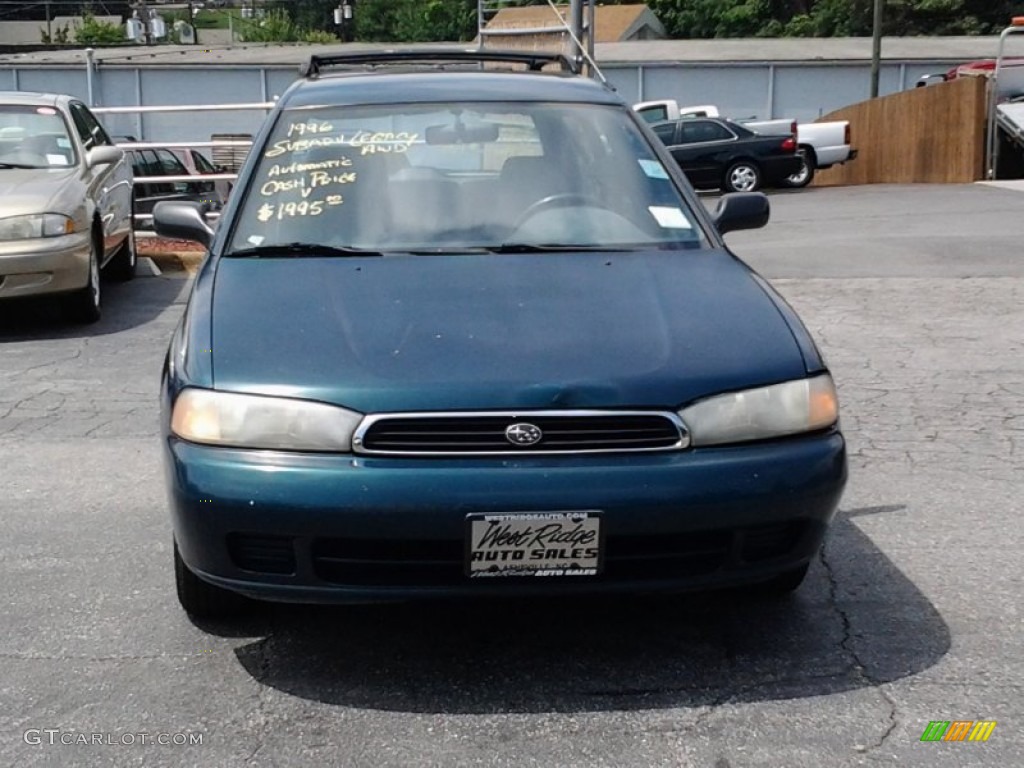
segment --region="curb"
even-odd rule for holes
[[[188,251],[174,251],[148,250],[144,248],[137,248],[137,257],[142,258],[150,258],[164,273],[171,272],[180,272],[184,271],[193,274],[197,271],[198,267],[206,256],[206,252]]]

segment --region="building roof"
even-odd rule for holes
[[[655,40],[639,42],[608,43],[596,49],[598,61],[605,63],[663,63],[667,62],[700,63],[750,62],[754,63],[831,61],[840,62],[871,61],[872,40],[868,37],[844,38],[752,38],[693,40]],[[881,58],[888,61],[937,60],[967,61],[995,56],[998,46],[998,37],[968,36],[942,37],[885,37],[881,45]]]
[[[651,9],[646,4],[631,4],[633,5],[595,6],[595,43],[624,41],[629,39],[645,26],[649,26],[662,38],[666,31]],[[489,30],[514,29],[528,29],[558,26],[563,23],[561,19],[569,19],[569,6],[563,5],[557,6],[557,12],[549,5],[503,8],[488,21],[485,28]]]
[[[755,39],[668,40],[598,43],[595,47],[596,60],[603,65],[680,63],[686,65],[752,63],[868,62],[871,57],[871,38],[801,38]],[[197,68],[223,68],[264,66],[274,68],[296,68],[311,54],[344,51],[353,52],[381,50],[385,45],[360,43],[344,45],[268,44],[249,44],[232,46],[172,45],[97,48],[93,55],[99,67],[160,68],[182,67]],[[964,62],[994,57],[998,46],[998,37],[919,37],[883,38],[882,59],[886,61],[938,61]],[[54,67],[63,68],[84,66],[85,50],[73,49],[0,55],[0,67]],[[430,44],[430,48],[463,50],[475,48],[470,42],[449,44]],[[389,50],[411,50],[424,48],[422,44],[386,45]],[[1007,53],[1017,53],[1009,43]]]

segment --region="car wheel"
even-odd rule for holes
[[[91,240],[91,245],[89,257],[88,281],[85,287],[69,295],[65,300],[65,313],[71,321],[82,323],[93,323],[99,320],[101,316],[101,297],[100,262],[98,238],[94,236]]]
[[[723,187],[727,192],[752,192],[758,190],[761,185],[761,175],[759,167],[751,161],[744,161],[737,162],[730,166],[725,175]]]
[[[113,278],[122,282],[132,280],[135,276],[137,261],[137,255],[134,229],[130,227],[128,236],[109,265],[108,270]]]
[[[205,582],[193,573],[184,563],[175,540],[173,550],[177,597],[181,606],[186,612],[194,617],[212,619],[225,618],[241,614],[252,608],[252,601],[241,595]]]
[[[797,568],[779,574],[769,580],[756,585],[755,590],[760,596],[769,597],[782,597],[791,593],[798,589],[804,580],[809,568],[809,563]]]
[[[790,188],[801,188],[805,187],[813,180],[815,173],[814,164],[806,151],[801,150],[797,153],[801,160],[801,167],[799,171],[789,176],[783,181],[783,185]]]

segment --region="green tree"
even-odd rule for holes
[[[97,20],[93,14],[88,12],[83,14],[80,25],[76,22],[74,32],[74,39],[77,44],[89,45],[123,43],[126,39],[125,31],[121,25]]]
[[[259,20],[253,20],[245,25],[240,33],[241,39],[245,42],[285,43],[304,42],[324,44],[338,41],[335,35],[322,29],[311,29],[299,24],[285,8],[278,7],[270,10],[265,17]]]
[[[871,34],[873,22],[873,0],[649,0],[649,4],[664,24],[672,37],[687,38],[758,36],[867,36]],[[1024,14],[1024,0],[884,0],[883,33],[887,35],[963,35],[996,33],[1006,26],[1012,16]]]
[[[750,37],[758,35],[772,20],[772,5],[770,0],[650,0],[649,4],[672,38]]]
[[[477,0],[360,0],[355,5],[354,13],[355,35],[357,40],[388,42],[420,42],[469,40],[475,37],[477,29]]]
[[[334,9],[340,6],[344,0],[295,0],[278,2],[269,7],[287,11],[297,26],[310,30],[329,30],[334,27],[333,18]]]
[[[267,13],[265,17],[254,23],[246,26],[241,36],[243,42],[296,42],[300,39],[301,31],[292,20],[288,12],[282,9],[273,9]]]

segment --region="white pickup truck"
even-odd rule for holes
[[[799,153],[805,161],[800,171],[787,178],[785,185],[791,187],[803,187],[810,183],[816,171],[849,161],[856,157],[857,151],[851,148],[851,135],[849,121],[836,121],[816,123],[798,123],[794,120],[783,119],[766,121],[744,120],[735,121],[755,132],[770,135],[791,133],[796,135]],[[720,117],[719,109],[712,105],[680,107],[675,100],[645,101],[634,105],[633,109],[646,121],[651,123],[688,117]]]

